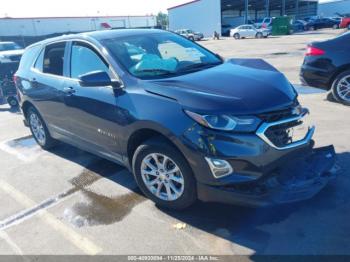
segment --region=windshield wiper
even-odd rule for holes
[[[177,71],[178,72],[186,72],[194,70],[208,68],[216,66],[222,63],[223,62],[217,62],[215,63],[196,63],[185,67]]]
[[[174,74],[174,71],[172,71],[164,69],[144,69],[142,70],[137,70],[136,73],[159,73],[170,74]]]

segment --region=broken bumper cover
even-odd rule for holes
[[[335,178],[338,169],[336,163],[336,154],[333,146],[329,146],[312,150],[309,154],[301,156],[287,163],[277,171],[265,177],[266,178],[251,184],[229,185],[219,187],[202,184],[198,184],[198,196],[200,200],[207,202],[216,202],[234,204],[249,206],[267,206],[295,202],[312,198],[326,186],[330,180]]]

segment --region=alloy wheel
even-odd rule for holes
[[[350,75],[346,75],[348,76],[343,77],[338,83],[336,88],[338,96],[344,101],[349,102],[350,102]]]
[[[44,127],[40,119],[36,113],[31,113],[30,116],[29,121],[33,134],[40,145],[45,145],[46,141],[46,135]]]
[[[142,160],[141,167],[141,175],[144,183],[148,190],[154,195],[158,198],[165,201],[174,201],[180,198],[184,191],[184,178],[180,169],[176,163],[170,158],[163,154],[157,153],[153,153],[148,155]]]

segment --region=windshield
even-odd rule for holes
[[[23,48],[15,43],[0,43],[0,51],[4,51],[19,50]]]
[[[144,79],[161,78],[175,76],[205,69],[222,63],[221,59],[214,54],[200,46],[178,35],[170,33],[156,33],[152,34],[137,35],[104,40],[102,41],[113,57],[126,69],[133,75],[139,78]]]

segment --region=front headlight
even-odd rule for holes
[[[195,121],[203,126],[213,129],[218,130],[229,131],[233,131],[233,130],[241,132],[251,132],[255,131],[260,123],[259,119],[255,117],[237,117],[230,115],[214,115],[200,114],[196,113],[186,110],[186,114]]]

